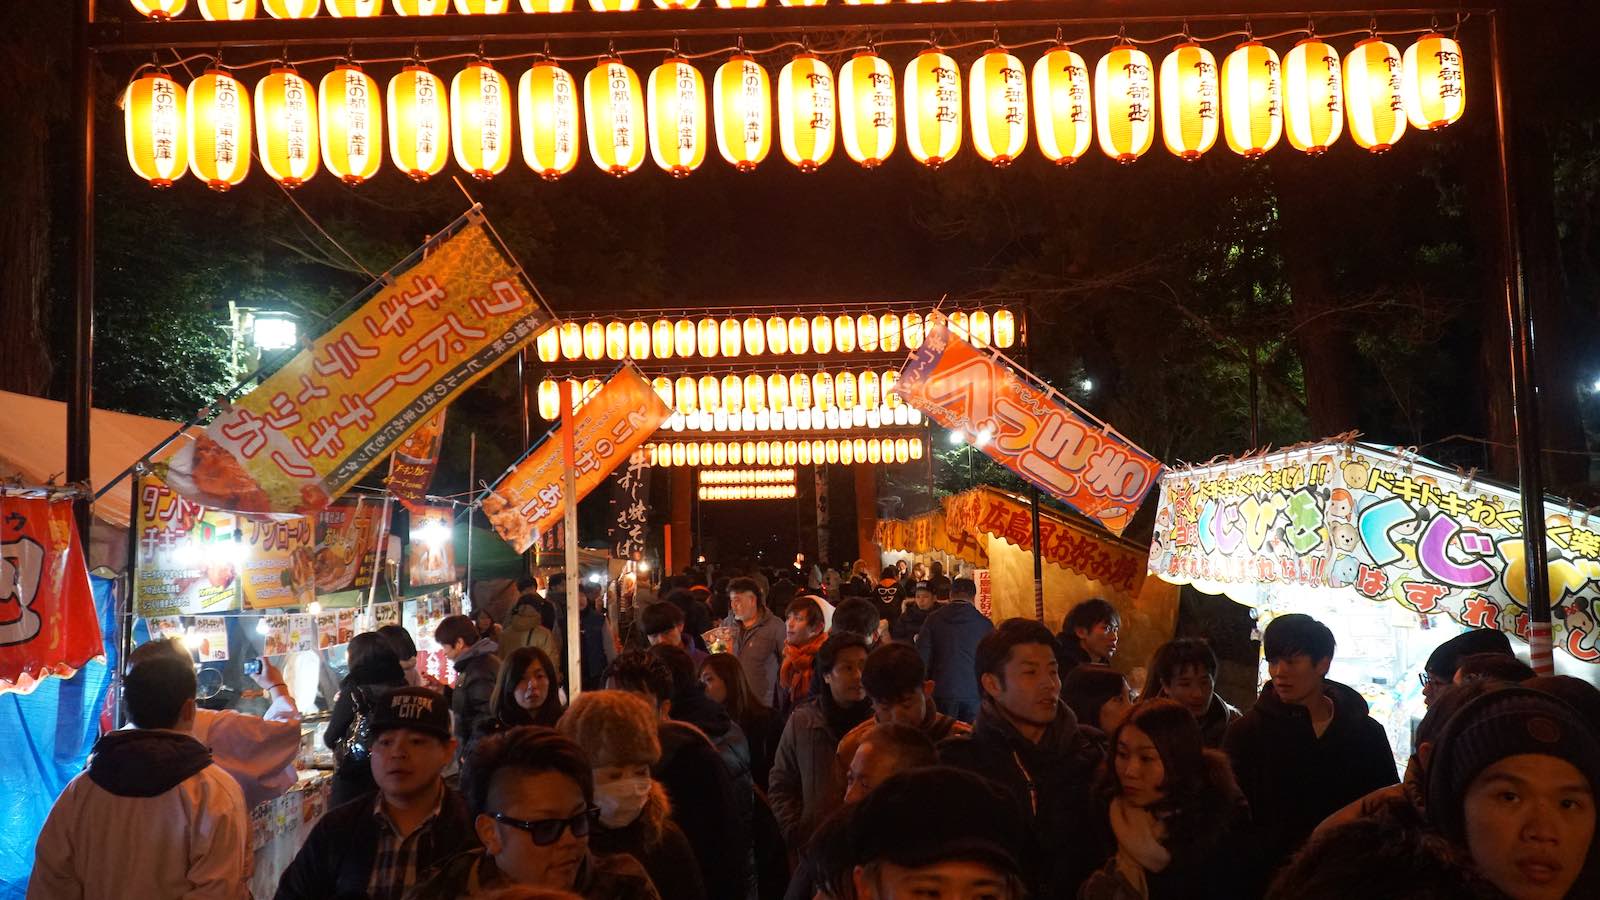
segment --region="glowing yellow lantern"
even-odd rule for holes
[[[827,316],[819,315],[812,318],[810,325],[811,342],[815,352],[819,354],[826,354],[831,351],[833,344],[833,332],[831,320]]]
[[[182,13],[187,6],[187,0],[131,0],[136,11],[145,16],[154,20],[164,20],[176,17]]]
[[[423,182],[441,171],[449,152],[449,119],[443,82],[419,62],[407,66],[389,82],[387,93],[390,156],[397,167],[415,181]]]
[[[581,404],[585,404],[596,396],[602,385],[600,378],[588,378],[583,381],[581,395]]]
[[[948,325],[951,331],[956,335],[967,341],[971,342],[970,334],[968,328],[968,314],[963,311],[958,311],[948,315]]]
[[[681,467],[687,464],[687,457],[685,445],[681,443],[674,443],[672,446],[672,465]]]
[[[819,7],[825,5],[828,0],[780,0],[780,5],[784,7]]]
[[[799,447],[797,441],[786,441],[783,445],[783,461],[785,465],[792,466],[798,464],[799,454]]]
[[[883,373],[881,377],[881,387],[884,405],[892,410],[899,407],[903,402],[899,396],[893,390],[899,379],[899,375],[897,371],[890,370]]]
[[[454,5],[457,13],[463,15],[499,14],[506,12],[510,4],[510,0],[455,0]]]
[[[858,384],[859,402],[864,406],[870,409],[874,409],[881,405],[880,390],[880,381],[878,373],[871,371],[867,371],[860,374],[858,378]]]
[[[315,96],[311,85],[290,67],[275,67],[257,84],[255,92],[256,128],[259,159],[268,175],[286,187],[295,189],[317,173],[320,157]]]
[[[742,330],[740,322],[736,319],[723,319],[720,324],[720,345],[721,355],[725,357],[736,357],[740,355],[742,343]]]
[[[769,77],[765,69],[750,56],[738,53],[718,68],[713,81],[714,126],[720,155],[740,171],[751,171],[768,155],[771,143],[771,90]]]
[[[826,63],[811,53],[802,53],[786,64],[780,72],[778,98],[780,142],[785,157],[803,172],[813,172],[831,158],[835,142],[835,91],[833,74]]]
[[[1273,148],[1281,137],[1282,125],[1281,63],[1274,50],[1254,40],[1243,43],[1224,59],[1221,77],[1221,92],[1224,132],[1230,149],[1247,158],[1257,158]]]
[[[757,459],[758,452],[756,443],[752,441],[745,441],[740,446],[745,464],[755,464]]]
[[[547,378],[541,380],[537,390],[537,406],[539,415],[546,421],[552,421],[558,418],[560,414],[560,388],[557,382]]]
[[[908,150],[918,162],[936,168],[959,153],[962,135],[962,108],[959,70],[953,58],[936,48],[929,48],[919,53],[907,66],[904,79],[905,117]]]
[[[573,11],[573,0],[520,0],[521,10],[526,13],[563,13]]]
[[[187,95],[183,87],[163,71],[145,73],[129,85],[123,98],[126,148],[130,167],[153,187],[166,188],[185,174],[188,164],[186,117]]]
[[[745,354],[754,356],[763,354],[766,348],[764,324],[760,318],[750,317],[743,320],[742,326],[744,350]]]
[[[1093,126],[1090,84],[1087,67],[1082,57],[1064,45],[1058,45],[1047,52],[1036,61],[1032,70],[1032,83],[1035,130],[1041,151],[1047,159],[1059,165],[1071,165],[1087,152],[1093,136]]]
[[[1160,118],[1164,143],[1172,154],[1184,160],[1197,160],[1214,146],[1218,135],[1220,112],[1218,106],[1219,87],[1217,66],[1214,54],[1190,40],[1178,45],[1162,62],[1159,81]]]
[[[627,328],[621,321],[613,321],[605,324],[605,352],[608,359],[615,361],[621,361],[627,354]]]
[[[968,330],[971,342],[978,347],[986,347],[991,342],[990,321],[990,316],[988,312],[981,310],[972,313],[968,323]]]
[[[863,352],[876,352],[879,346],[878,319],[874,314],[866,313],[857,317],[856,326],[858,345]]]
[[[691,443],[685,447],[686,464],[692,467],[701,465],[700,452],[700,445]]]
[[[1436,130],[1457,122],[1464,112],[1465,96],[1464,68],[1461,47],[1456,41],[1436,32],[1422,36],[1406,50],[1403,59],[1404,95],[1406,111],[1411,125],[1423,130]]]
[[[559,328],[552,326],[540,332],[536,340],[537,356],[540,362],[547,363],[555,362],[559,357]]]
[[[796,457],[798,465],[811,465],[812,461],[812,456],[811,443],[807,441],[798,441]]]
[[[569,361],[581,360],[583,355],[582,327],[577,323],[571,321],[562,323],[560,334],[560,344],[562,356]]]
[[[697,348],[695,324],[691,320],[683,319],[674,323],[673,330],[674,349],[677,355],[682,358],[688,358],[694,356]]]
[[[639,0],[589,0],[591,10],[598,12],[625,12],[637,10],[639,6]]]
[[[853,352],[856,348],[855,320],[850,315],[839,315],[834,319],[833,324],[834,345],[838,352],[845,353]]]
[[[675,404],[677,412],[686,415],[697,411],[697,389],[695,379],[689,376],[681,376],[674,382]]]
[[[344,62],[322,78],[318,90],[320,119],[321,152],[324,163],[332,174],[351,185],[358,185],[376,175],[380,165],[382,138],[382,114],[376,82],[357,65]]]
[[[788,340],[790,352],[799,355],[805,355],[809,349],[809,328],[806,321],[803,317],[795,316],[788,319]]]
[[[1363,148],[1374,153],[1386,152],[1404,135],[1408,121],[1405,111],[1403,61],[1397,48],[1377,37],[1371,37],[1358,43],[1343,62],[1345,103],[1351,139]]]
[[[255,18],[257,11],[257,0],[197,0],[203,19],[210,21],[241,21]],[[381,6],[382,0],[356,0],[356,2],[364,2]],[[347,4],[350,0],[341,0]],[[330,3],[330,10],[335,9]],[[334,11],[335,16],[340,12]]]
[[[1131,163],[1148,151],[1153,142],[1155,130],[1155,98],[1153,68],[1149,56],[1132,45],[1124,44],[1112,48],[1097,64],[1094,86],[1095,96],[1096,131],[1101,149],[1106,155],[1120,163]]]
[[[883,451],[882,442],[878,440],[870,440],[866,442],[866,460],[871,464],[878,464],[883,460],[882,449]]]
[[[717,0],[716,5],[720,8],[726,9],[747,8],[758,8],[765,5],[765,0]]]
[[[395,11],[402,16],[428,16],[445,14],[448,7],[448,0],[392,0]]]
[[[320,8],[320,0],[261,0],[267,11],[273,18],[284,19],[306,19],[316,16]]]
[[[749,374],[744,377],[743,389],[746,408],[758,412],[767,408],[766,381],[760,374]]]
[[[767,319],[764,326],[766,347],[771,353],[781,355],[788,353],[788,329],[785,320],[778,316],[772,316]]]
[[[789,381],[784,375],[775,373],[767,376],[765,390],[769,407],[777,413],[789,407]]]
[[[1291,146],[1310,155],[1322,155],[1342,134],[1344,120],[1342,81],[1339,55],[1332,46],[1316,38],[1308,38],[1296,44],[1283,59],[1284,129]]]
[[[599,361],[605,354],[605,334],[603,326],[598,321],[589,321],[583,325],[582,331],[583,339],[583,353],[585,358],[591,361]]]
[[[252,133],[252,116],[248,92],[238,80],[221,69],[210,69],[192,83],[188,91],[185,125],[190,171],[213,190],[224,191],[242,182],[248,171]]]
[[[501,74],[486,62],[474,60],[452,79],[450,93],[452,146],[457,164],[476,180],[488,180],[501,173],[510,162],[513,150],[512,98],[507,83]]]
[[[652,71],[648,81],[647,112],[652,157],[658,166],[675,177],[685,177],[702,164],[706,153],[706,100],[704,79],[696,68],[686,59],[676,57],[668,59]]]
[[[814,396],[811,385],[811,379],[806,375],[799,372],[790,376],[789,381],[789,391],[791,402],[798,410],[810,410],[814,405]]]
[[[649,327],[644,321],[635,321],[627,324],[626,329],[627,337],[626,342],[628,358],[636,360],[647,360],[650,356],[650,334]]]
[[[865,168],[875,168],[893,152],[897,137],[895,85],[893,72],[889,64],[874,52],[866,51],[857,54],[844,64],[839,71],[839,127],[847,155]]]
[[[673,355],[672,325],[668,320],[660,319],[653,323],[651,327],[651,350],[654,356],[659,359],[670,359]]]
[[[697,407],[703,414],[709,414],[722,408],[720,384],[716,376],[706,375],[700,378],[698,382],[698,398]]]
[[[995,346],[1001,349],[1010,348],[1015,342],[1016,333],[1014,313],[1008,309],[1001,309],[994,313],[992,324]]]
[[[825,459],[830,464],[839,464],[841,459],[839,444],[837,440],[827,440],[825,443]]]
[[[699,355],[706,358],[714,358],[718,355],[720,331],[716,319],[706,318],[699,321],[697,328],[697,340],[696,345]]]
[[[824,410],[835,408],[834,378],[829,372],[816,372],[811,377],[811,386],[816,408]]]
[[[858,399],[857,382],[855,375],[849,372],[843,372],[834,378],[834,389],[837,406],[842,409],[852,409],[856,404]]]
[[[1003,49],[996,47],[982,54],[972,65],[969,76],[972,133],[974,148],[983,159],[1003,168],[1013,162],[1026,146],[1028,137],[1028,102],[1025,70],[1019,59]]]
[[[736,414],[744,408],[743,382],[739,375],[730,374],[724,376],[721,382],[722,409],[729,414]]]
[[[901,464],[906,463],[910,457],[909,441],[904,438],[894,440],[894,462]]]
[[[907,349],[912,350],[919,349],[922,345],[924,333],[923,319],[920,314],[914,312],[905,314],[902,323],[902,332]]]
[[[593,160],[601,170],[618,177],[634,172],[642,165],[646,152],[644,98],[638,75],[618,58],[602,59],[585,77],[584,88],[589,148]]]
[[[670,409],[674,407],[673,386],[671,379],[659,375],[651,381],[652,388],[662,403]]]
[[[911,460],[920,460],[923,455],[923,441],[919,438],[910,439],[909,456]]]
[[[327,8],[330,14],[335,17],[361,18],[374,17],[382,14],[383,8],[383,0],[327,0]]]

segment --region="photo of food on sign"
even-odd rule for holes
[[[265,617],[267,631],[263,644],[262,656],[280,656],[289,652],[291,646],[290,631],[290,617],[277,615]]]

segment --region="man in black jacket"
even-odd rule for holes
[[[410,687],[391,690],[375,706],[370,721],[374,739],[371,764],[378,791],[332,809],[319,820],[278,884],[275,900],[326,900],[349,897],[369,897],[373,900],[398,900],[446,859],[476,845],[471,818],[462,797],[445,785],[440,775],[457,750],[450,729],[451,714],[443,696],[427,689]]]
[[[490,707],[501,663],[497,644],[493,639],[482,636],[470,617],[463,615],[445,617],[436,628],[435,639],[450,659],[457,674],[455,685],[448,693],[450,708],[455,713],[456,735],[463,747],[475,737],[480,724],[491,716]]]
[[[1025,848],[1024,863],[1032,894],[1044,897],[1075,897],[1082,881],[1105,861],[1113,848],[1101,846],[1089,824],[1092,816],[1090,789],[1104,754],[1060,698],[1061,688],[1054,638],[1045,626],[1030,619],[1012,618],[979,641],[975,656],[983,698],[972,735],[948,738],[939,745],[940,761],[991,778],[1010,796],[1032,842]]]
[[[1265,871],[1280,868],[1325,817],[1374,790],[1398,783],[1393,753],[1382,725],[1368,716],[1368,705],[1357,691],[1326,678],[1335,649],[1335,638],[1326,626],[1303,613],[1275,617],[1263,634],[1263,648],[1271,677],[1252,709],[1228,727],[1223,746],[1250,807]]]

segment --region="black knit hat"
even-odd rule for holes
[[[1509,640],[1505,633],[1496,629],[1475,629],[1458,635],[1439,645],[1428,658],[1425,668],[1428,673],[1435,673],[1446,680],[1453,678],[1462,658],[1471,654],[1496,652],[1513,655]]]
[[[912,869],[950,860],[980,862],[1008,875],[1021,876],[1021,869],[1013,848],[1022,847],[1025,837],[1013,800],[978,775],[950,767],[930,767],[897,774],[884,782],[859,803],[850,828],[856,863],[887,862]]]
[[[1483,770],[1508,757],[1527,754],[1551,756],[1569,762],[1595,786],[1596,773],[1600,771],[1600,740],[1570,705],[1544,692],[1510,685],[1487,692],[1463,706],[1447,723],[1431,757],[1426,788],[1426,812],[1432,823],[1451,840],[1463,843],[1465,834],[1464,805],[1468,786]]]

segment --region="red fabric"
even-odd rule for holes
[[[791,704],[797,704],[808,698],[810,694],[815,657],[827,637],[827,632],[820,632],[807,642],[799,645],[786,643],[784,647],[784,658],[780,666],[779,687],[788,693]]]
[[[102,640],[84,557],[69,501],[0,496],[0,691],[32,691],[40,680],[51,675],[69,676],[88,661],[102,654]]]

